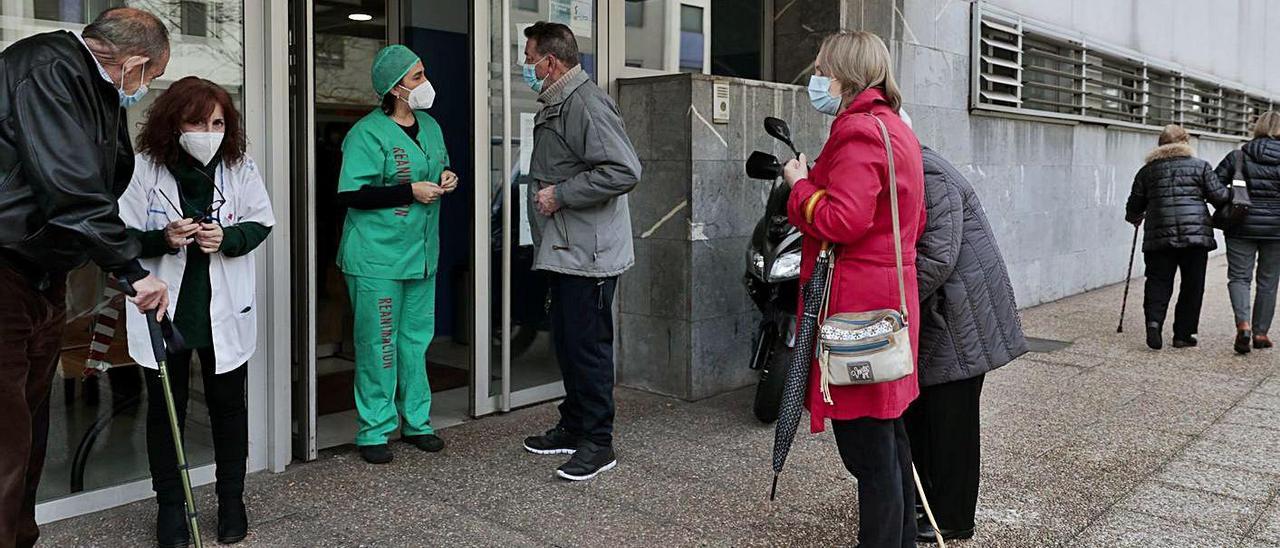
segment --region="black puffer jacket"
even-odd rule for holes
[[[1143,252],[1185,248],[1205,248],[1211,250],[1217,247],[1207,202],[1217,207],[1225,204],[1229,195],[1226,187],[1220,183],[1209,163],[1194,157],[1194,150],[1188,144],[1174,143],[1160,146],[1147,155],[1145,166],[1139,170],[1134,179],[1133,188],[1126,207],[1126,220],[1130,222],[1145,217]]]
[[[65,273],[92,259],[103,268],[133,281],[147,274],[136,261],[141,248],[118,216],[117,201],[132,177],[133,160],[124,109],[120,108],[117,89],[102,77],[91,54],[72,32],[57,31],[19,40],[0,53],[0,261],[34,278]]]
[[[924,169],[927,213],[926,227],[917,243],[917,273],[921,304],[919,359],[920,386],[930,386],[973,378],[1005,365],[1028,351],[1007,269],[982,206],[971,185],[953,166],[932,149],[924,148],[922,156]]]
[[[1280,140],[1265,137],[1255,139],[1243,145],[1245,164],[1244,172],[1248,186],[1249,196],[1252,203],[1249,213],[1239,225],[1226,232],[1226,237],[1248,239],[1273,240],[1280,239]],[[1217,177],[1222,185],[1229,186],[1233,178],[1235,167],[1234,154],[1228,154],[1215,170]]]

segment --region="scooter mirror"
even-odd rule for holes
[[[784,121],[780,119],[772,117],[768,117],[764,119],[764,126],[767,133],[771,136],[787,145],[798,159],[799,155],[792,141],[788,124]]]
[[[781,175],[782,167],[777,158],[770,154],[759,151],[754,151],[748,159],[746,163],[746,172],[748,176],[753,179],[770,180],[775,180]]]

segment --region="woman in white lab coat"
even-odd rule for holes
[[[252,252],[264,241],[275,221],[261,173],[246,153],[241,119],[229,94],[215,83],[191,76],[174,83],[148,111],[139,139],[136,163],[131,183],[119,202],[121,217],[142,244],[142,265],[169,284],[170,300],[168,312],[185,345],[167,356],[167,366],[180,424],[185,424],[192,353],[198,354],[214,444],[218,500],[218,540],[234,544],[247,536],[248,527],[243,495],[248,443],[245,392],[248,361],[256,349],[255,263]],[[160,546],[186,546],[190,540],[174,448],[145,318],[135,310],[126,314],[130,356],[147,369],[148,400],[147,441],[153,485],[158,501],[157,536]]]

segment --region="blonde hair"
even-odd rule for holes
[[[1190,135],[1188,131],[1180,125],[1174,124],[1169,124],[1164,127],[1159,137],[1158,144],[1162,146],[1175,143],[1188,143],[1190,140]]]
[[[1274,139],[1280,139],[1280,112],[1272,110],[1266,112],[1259,116],[1255,125],[1253,133],[1255,138],[1267,137]]]
[[[817,62],[824,74],[842,84],[842,107],[846,106],[856,95],[869,88],[878,88],[882,90],[892,109],[898,112],[902,103],[901,93],[893,76],[889,51],[884,42],[875,34],[864,31],[843,31],[826,37],[820,49]]]

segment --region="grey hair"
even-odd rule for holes
[[[153,14],[133,8],[113,8],[104,11],[90,24],[83,31],[82,36],[86,39],[92,39],[110,44],[114,48],[113,55],[130,55],[143,56],[157,61],[169,52],[169,31],[163,22]]]
[[[525,37],[534,41],[536,51],[541,55],[551,55],[558,59],[568,67],[573,67],[579,65],[579,51],[576,38],[570,28],[564,24],[539,21],[524,30]]]

